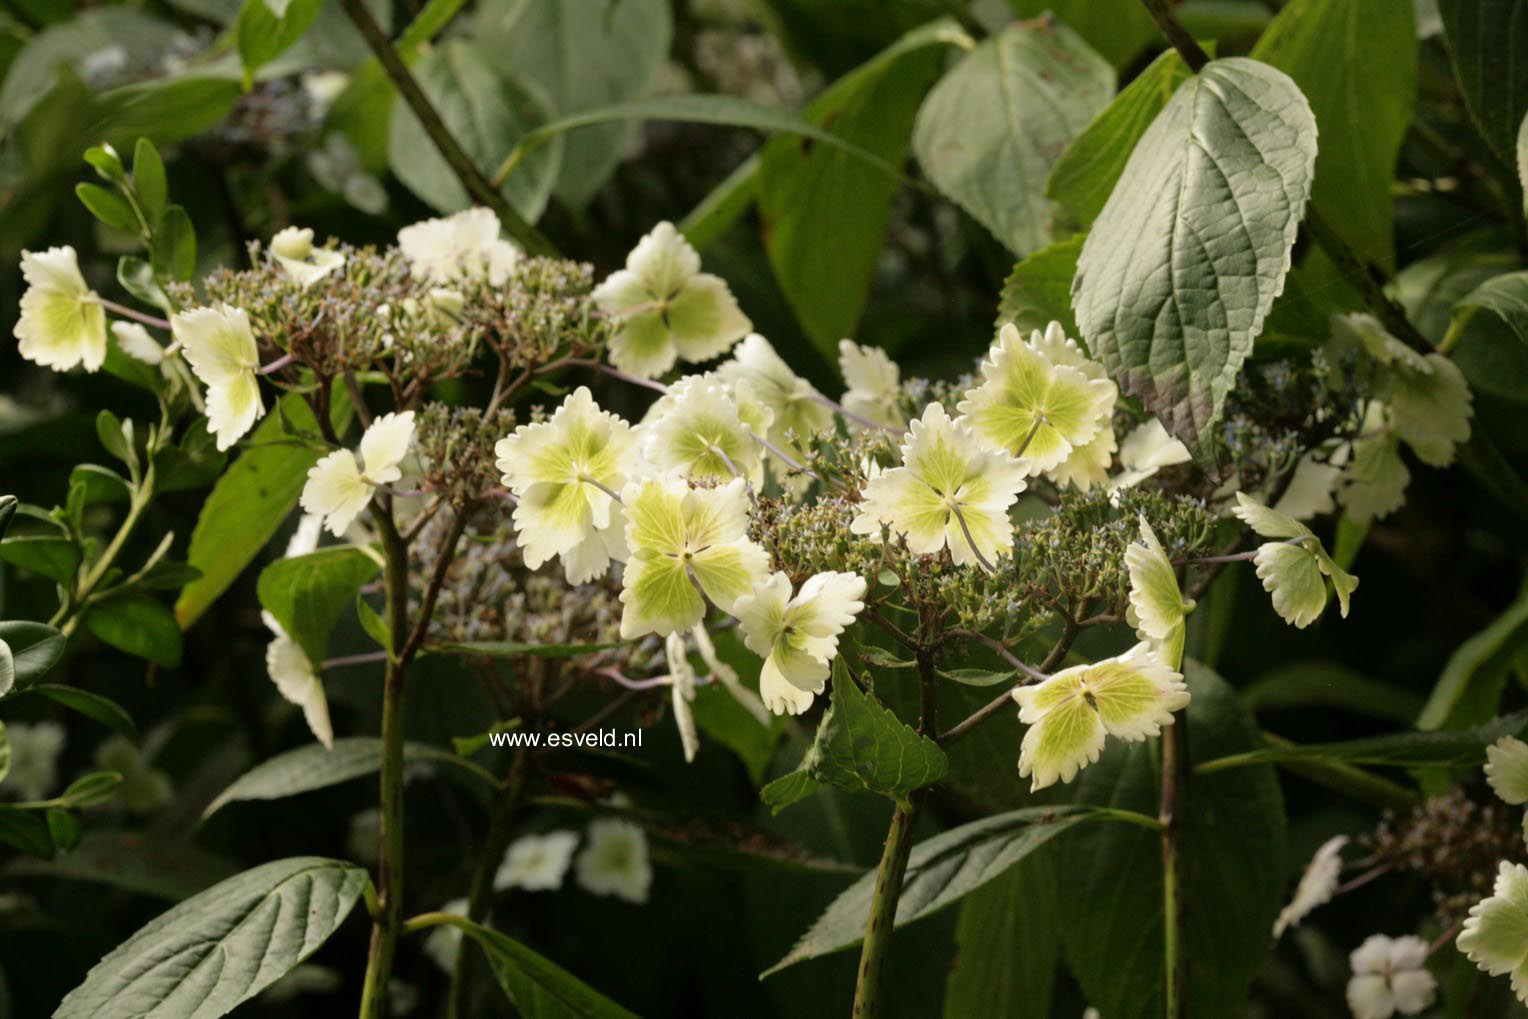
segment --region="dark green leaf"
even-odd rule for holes
[[[918,113],[913,143],[920,163],[933,183],[986,227],[1001,242],[1022,258],[1053,241],[1052,215],[1043,194],[1043,184],[1056,158],[1113,96],[1115,71],[1075,33],[1056,22],[1017,22],[979,45],[934,87]]]
[[[165,211],[159,224],[155,229],[151,257],[153,267],[158,277],[179,281],[188,281],[195,275],[197,251],[195,228],[185,210],[180,205],[171,205]]]
[[[569,658],[619,646],[619,642],[611,643],[557,644],[532,644],[504,641],[471,641],[428,645],[426,651],[433,654],[476,655],[492,657],[524,657]]]
[[[636,1019],[635,1015],[601,994],[564,969],[522,944],[492,929],[475,924],[462,917],[453,917],[451,922],[481,947],[502,989],[520,1014],[545,1019]]]
[[[1520,340],[1528,345],[1528,272],[1515,272],[1497,276],[1481,284],[1454,306],[1454,329],[1461,329],[1470,316],[1483,309],[1500,317]]]
[[[16,513],[19,502],[14,495],[0,495],[0,539],[3,539]]]
[[[1066,328],[1068,336],[1076,337],[1078,333],[1072,309],[1071,286],[1085,237],[1078,235],[1040,250],[1017,263],[1001,291],[997,326],[1012,323],[1023,333],[1036,329],[1044,330],[1051,321],[1058,321]]]
[[[67,708],[92,719],[112,729],[130,741],[136,742],[138,738],[137,727],[125,710],[108,698],[74,687],[45,683],[27,686],[26,692],[40,694]]]
[[[203,506],[191,539],[187,561],[202,574],[182,591],[174,609],[180,626],[187,629],[224,591],[281,526],[297,502],[308,471],[323,452],[319,446],[283,441],[283,418],[303,432],[317,436],[317,422],[304,397],[289,393],[254,431],[249,446],[218,481]],[[330,420],[341,435],[351,417],[351,404],[337,387]]]
[[[151,223],[156,223],[164,212],[168,193],[166,176],[163,162],[156,147],[146,138],[140,138],[135,145],[133,165],[133,190],[140,206]]]
[[[171,610],[157,599],[142,595],[121,595],[93,605],[86,611],[85,624],[92,634],[114,647],[167,668],[177,668],[181,660],[183,643],[180,629]]]
[[[0,621],[0,637],[9,647],[15,671],[15,686],[21,688],[36,682],[49,672],[62,656],[66,645],[66,639],[58,630],[45,624],[28,621]]]
[[[326,658],[329,636],[343,613],[356,598],[360,588],[382,568],[370,554],[354,546],[333,546],[304,555],[278,559],[265,568],[259,577],[257,592],[261,606],[275,618],[285,632],[301,646],[311,662],[320,663]]]
[[[1394,248],[1391,191],[1397,156],[1416,102],[1418,47],[1412,5],[1388,0],[1296,0],[1284,6],[1260,38],[1251,56],[1289,74],[1305,95],[1316,118],[1322,144],[1318,148],[1312,200],[1342,238],[1361,256],[1379,265],[1392,265]]]
[[[109,410],[103,410],[98,413],[95,422],[96,434],[103,447],[108,453],[125,463],[131,459],[136,459],[136,451],[130,443],[122,420]]]
[[[998,814],[946,831],[912,847],[897,908],[895,927],[901,927],[950,905],[996,879],[1033,852],[1073,826],[1099,815],[1088,807],[1065,805],[1057,807],[1032,807]],[[782,960],[761,974],[761,979],[799,962],[855,946],[862,941],[877,876],[874,870],[867,872],[835,900]]]
[[[344,862],[313,857],[278,860],[237,875],[177,905],[136,932],[92,968],[81,985],[64,998],[53,1019],[122,1019],[150,1015],[192,1015],[205,1019],[225,1015],[302,962],[332,935],[352,910],[368,880],[364,869]]]
[[[41,536],[14,536],[0,542],[0,560],[30,572],[65,585],[74,575],[80,563],[80,553],[74,543],[61,537]]]
[[[101,804],[113,798],[122,784],[124,776],[114,771],[104,771],[85,775],[71,783],[58,798],[67,807],[73,809],[82,809]]]
[[[113,183],[121,183],[127,181],[127,173],[119,155],[115,150],[107,146],[97,145],[87,149],[82,158],[97,171],[101,178]]]
[[[190,844],[148,832],[110,831],[91,831],[84,834],[72,851],[51,861],[17,860],[7,866],[6,873],[91,882],[178,902],[232,875],[236,871],[232,862]]]
[[[1076,30],[1097,52],[1117,68],[1124,69],[1148,44],[1158,40],[1159,33],[1144,5],[1137,3],[1118,3],[1113,0],[1008,0],[1008,5],[1020,18],[1036,18],[1053,15]]]
[[[988,1019],[1024,1019],[1052,1015],[1051,1001],[1055,970],[1060,953],[1059,931],[1065,919],[1056,906],[1056,879],[1049,849],[1031,854],[986,886],[981,895],[969,896],[962,902],[955,935],[957,952],[947,984],[944,1006],[944,1019],[967,1019],[976,1015]]]
[[[958,668],[938,671],[939,676],[964,685],[979,688],[1014,682],[1018,674],[1013,671],[998,671],[974,668]]]
[[[806,332],[827,360],[835,358],[838,340],[854,333],[876,268],[898,183],[843,149],[795,137],[776,136],[764,147],[755,189],[763,230],[764,246],[776,278]],[[918,105],[939,70],[943,49],[967,37],[953,22],[943,21],[916,31],[828,88],[805,109],[807,119],[895,166],[904,162]]]
[[[760,789],[760,797],[763,802],[770,806],[772,815],[779,813],[787,807],[808,797],[820,789],[821,785],[804,770],[796,770],[772,781]]]
[[[1485,759],[1484,748],[1506,735],[1519,736],[1528,726],[1528,713],[1517,713],[1468,729],[1400,733],[1340,742],[1301,745],[1290,743],[1250,750],[1208,760],[1195,769],[1204,774],[1264,764],[1316,760],[1399,767],[1467,766],[1479,764]]]
[[[114,229],[136,233],[140,228],[137,218],[128,202],[118,194],[93,183],[81,183],[76,185],[75,192],[78,199],[99,221]]]
[[[31,856],[47,859],[53,857],[54,849],[51,834],[43,814],[38,811],[0,804],[0,841]]]
[[[1174,50],[1163,52],[1122,91],[1076,137],[1056,161],[1045,182],[1045,195],[1062,206],[1068,216],[1080,226],[1088,227],[1104,207],[1138,141],[1181,84],[1190,74],[1187,66]]]
[[[363,630],[383,650],[391,649],[392,645],[391,635],[386,622],[378,612],[367,603],[363,595],[358,594],[356,600],[356,610]]]
[[[335,739],[332,750],[315,743],[280,754],[254,767],[221,792],[203,812],[204,820],[230,802],[279,799],[331,786],[377,772],[380,768],[382,749],[380,740],[368,737]],[[444,750],[423,743],[405,743],[404,754],[406,762],[447,765],[457,774],[488,775],[480,768],[462,760]]]
[[[1528,590],[1524,590],[1507,610],[1487,627],[1459,645],[1449,659],[1416,721],[1417,728],[1424,730],[1461,728],[1482,723],[1496,714],[1508,675],[1521,651],[1528,647]]]
[[[841,656],[834,661],[830,705],[803,760],[802,767],[814,780],[851,792],[867,791],[897,799],[917,788],[937,782],[948,771],[948,760],[934,741],[916,732],[855,685]]]
[[[1265,673],[1241,691],[1242,704],[1254,712],[1316,708],[1336,708],[1409,726],[1422,706],[1421,699],[1411,692],[1369,677],[1328,659],[1288,663]]]
[[[1439,0],[1438,5],[1453,66],[1467,107],[1483,137],[1506,166],[1514,166],[1518,131],[1528,111],[1528,18],[1522,0]]]
[[[280,17],[273,12],[267,0],[244,0],[235,27],[236,43],[246,82],[252,82],[254,73],[296,43],[316,19],[323,5],[323,0],[288,0]]]
[[[69,482],[71,489],[77,486],[83,487],[86,504],[126,502],[131,496],[129,481],[113,470],[94,464],[77,464],[70,473]]]
[[[44,815],[51,840],[59,852],[67,854],[76,846],[80,838],[80,828],[78,820],[66,809],[58,808],[49,808]]]
[[[540,89],[559,116],[647,95],[652,90],[669,50],[673,19],[669,4],[660,0],[626,0],[614,5],[588,3],[583,0],[514,0],[479,5],[471,34],[481,53],[505,75]],[[609,176],[632,141],[634,125],[614,124],[581,132],[566,140],[555,186],[556,195],[575,207],[586,204]]]
[[[431,49],[413,67],[417,81],[463,150],[485,175],[491,175],[502,159],[537,126],[545,123],[549,115],[542,100],[515,80],[504,76],[473,42],[455,38]],[[407,105],[399,100],[392,110],[388,150],[391,167],[400,180],[422,199],[440,211],[456,211],[474,203]],[[547,203],[560,165],[561,145],[548,148],[529,158],[523,168],[505,181],[502,191],[509,204],[530,222],[538,218]]]
[[[1311,186],[1315,152],[1315,121],[1297,87],[1283,73],[1243,57],[1213,61],[1179,90],[1146,132],[1083,246],[1073,291],[1077,322],[1091,352],[1102,359],[1124,392],[1137,396],[1178,437],[1193,447],[1212,429],[1288,272],[1293,242]]]
[[[1186,865],[1182,953],[1189,959],[1187,1013],[1192,1016],[1234,1016],[1248,999],[1250,982],[1267,958],[1274,918],[1283,903],[1286,877],[1284,812],[1277,776],[1269,766],[1223,775],[1193,774],[1186,817],[1180,820]],[[1079,833],[1059,847],[1061,931],[1068,958],[1086,999],[1111,1019],[1159,1019],[1163,1014],[1163,914],[1161,836],[1139,828],[1115,825]],[[1191,660],[1184,670],[1193,699],[1187,711],[1190,759],[1202,761],[1258,746],[1258,729],[1223,679]],[[1098,762],[1083,770],[1076,795],[1082,800],[1156,815],[1160,775],[1152,744],[1111,742]]]

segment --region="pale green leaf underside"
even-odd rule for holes
[[[1102,359],[1124,391],[1140,397],[1174,434],[1192,447],[1214,424],[1289,270],[1291,249],[1311,186],[1316,149],[1314,117],[1297,87],[1281,72],[1243,57],[1210,62],[1196,77],[1184,83],[1144,135],[1083,246],[1073,290],[1078,325],[1091,351]]]
[[[1497,276],[1481,284],[1455,305],[1454,318],[1460,328],[1469,315],[1482,310],[1498,315],[1521,341],[1528,345],[1528,272],[1515,272]]]
[[[90,970],[83,983],[66,997],[54,1013],[54,1019],[212,1019],[226,1014],[280,978],[313,952],[338,928],[356,903],[368,878],[363,869],[347,863],[315,857],[296,857],[272,862],[235,876],[178,905],[140,929]]]

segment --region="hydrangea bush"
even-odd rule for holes
[[[109,293],[92,286],[69,245],[23,251],[16,352],[54,373],[109,374],[135,388],[134,410],[100,409],[95,431],[114,464],[77,466],[57,507],[0,500],[0,560],[55,584],[56,602],[0,626],[0,703],[41,696],[121,732],[57,795],[58,724],[4,719],[0,838],[23,854],[67,860],[100,803],[150,815],[175,794],[114,701],[62,680],[65,648],[86,639],[173,672],[189,631],[216,600],[253,587],[270,690],[304,719],[312,744],[277,752],[224,782],[202,816],[376,775],[376,806],[352,824],[350,859],[301,854],[261,864],[184,897],[99,959],[55,1016],[214,1016],[300,987],[310,954],[365,913],[353,988],[364,1018],[417,1007],[394,977],[401,957],[421,951],[449,974],[438,1013],[531,1015],[630,1016],[591,981],[508,933],[503,910],[568,882],[625,904],[647,903],[676,843],[717,847],[836,874],[771,833],[678,834],[643,804],[626,747],[589,772],[555,750],[594,747],[613,721],[672,739],[684,768],[706,753],[737,753],[767,816],[868,798],[886,831],[877,864],[853,877],[765,976],[841,950],[854,950],[853,1015],[883,1015],[901,927],[959,903],[961,955],[945,1015],[998,1014],[999,991],[1030,950],[1047,959],[1032,1015],[1047,1014],[1060,944],[1083,997],[1105,1017],[1237,1015],[1263,958],[1335,898],[1381,880],[1425,884],[1433,912],[1353,941],[1344,996],[1356,1019],[1425,1014],[1441,999],[1463,1016],[1490,993],[1468,967],[1441,982],[1443,956],[1456,953],[1528,1004],[1528,830],[1478,787],[1515,809],[1528,801],[1528,722],[1500,710],[1515,645],[1480,646],[1500,681],[1442,683],[1411,731],[1301,746],[1259,731],[1245,703],[1200,657],[1237,637],[1212,617],[1245,572],[1261,590],[1270,626],[1339,628],[1369,592],[1351,568],[1370,525],[1404,506],[1412,471],[1479,457],[1472,386],[1452,355],[1476,312],[1523,329],[1523,279],[1499,275],[1434,336],[1382,289],[1322,190],[1330,135],[1286,64],[1312,3],[1296,0],[1251,55],[1210,59],[1162,2],[1143,6],[1173,47],[1061,139],[1046,200],[989,205],[1004,164],[962,165],[947,148],[981,130],[969,78],[990,58],[1057,63],[1039,78],[1075,105],[1113,71],[1061,21],[1019,22],[979,42],[962,19],[918,30],[970,52],[935,84],[910,131],[926,176],[1006,244],[1041,230],[1050,246],[1026,242],[984,352],[944,378],[917,378],[875,345],[836,340],[836,384],[763,335],[681,225],[654,222],[612,272],[548,251],[519,210],[472,204],[363,245],[290,225],[250,243],[236,267],[200,266],[190,216],[171,199],[157,146],[92,146],[80,199],[97,218],[134,236]],[[1287,889],[1277,766],[1388,813],[1326,839]],[[448,774],[468,788],[478,835],[454,885],[435,879],[406,786],[418,774]],[[411,737],[443,670],[481,684],[494,707],[448,748]],[[154,507],[182,492],[206,492],[190,539],[154,531]],[[376,723],[330,704],[337,678],[364,676]],[[854,164],[881,158],[804,121],[790,128]],[[426,120],[422,129],[474,201],[482,181]],[[240,18],[280,25],[315,4],[257,1]],[[1118,163],[1091,198],[1077,196],[1082,159]],[[979,943],[995,930],[1015,939],[985,977]],[[409,72],[382,33],[378,65],[403,83]],[[1320,250],[1291,272],[1301,222]],[[488,194],[538,149],[522,140]],[[346,0],[369,42],[378,24]],[[1372,769],[1413,769],[1405,786]]]

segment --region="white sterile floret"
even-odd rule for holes
[[[219,451],[229,449],[264,413],[256,372],[259,366],[258,348],[247,315],[242,309],[222,305],[195,309],[171,317],[172,331],[193,371],[207,387],[206,404],[208,431],[215,435]]]
[[[652,881],[652,871],[645,834],[639,825],[619,819],[601,819],[592,822],[588,829],[585,848],[579,853],[575,863],[575,877],[580,887],[594,895],[613,896],[638,905],[647,901]]]
[[[1036,685],[1019,686],[1011,694],[1019,706],[1019,720],[1029,727],[1023,738],[1019,763],[1020,777],[1032,776],[1032,790],[1039,790],[1057,782],[1070,783],[1080,770],[1097,760],[1109,735],[1134,743],[1160,733],[1161,727],[1172,723],[1172,713],[1188,705],[1190,697],[1181,674],[1161,661],[1147,643],[1138,644],[1123,655],[1060,671]]]
[[[1131,431],[1119,448],[1119,458],[1122,470],[1110,480],[1109,487],[1113,492],[1134,486],[1156,474],[1161,468],[1186,462],[1191,459],[1191,454],[1183,443],[1169,434],[1158,418],[1153,417]]]
[[[1117,445],[1112,423],[1113,413],[1119,390],[1110,380],[1111,396],[1100,412],[1102,423],[1096,436],[1084,444],[1077,446],[1065,460],[1046,473],[1057,486],[1073,485],[1083,492],[1106,481]],[[1088,358],[1077,342],[1068,337],[1060,323],[1053,321],[1042,331],[1033,332],[1028,343],[1055,364],[1076,368],[1091,380],[1109,380],[1103,364]]]
[[[1472,395],[1463,373],[1453,361],[1444,355],[1433,353],[1423,357],[1428,370],[1397,369],[1391,384],[1389,406],[1392,426],[1397,436],[1408,444],[1420,460],[1434,467],[1446,467],[1453,462],[1456,448],[1469,439],[1471,433]]]
[[[290,226],[280,231],[272,238],[269,248],[272,257],[283,270],[303,287],[308,287],[344,264],[344,255],[334,249],[314,247],[313,229]]]
[[[1076,448],[1087,445],[1109,424],[1118,387],[1076,352],[1081,365],[1053,362],[1051,355],[1070,361],[1076,348],[1036,330],[1027,343],[1012,324],[1006,324],[980,366],[983,382],[967,394],[957,407],[977,436],[987,445],[1023,457],[1032,471],[1049,471],[1064,462]]]
[[[1475,965],[1491,976],[1510,974],[1512,989],[1520,1001],[1528,1005],[1528,866],[1503,860],[1499,864],[1492,895],[1472,906],[1455,944]]]
[[[848,339],[839,341],[839,367],[847,387],[840,402],[847,411],[869,421],[892,427],[905,427],[906,422],[900,411],[900,374],[898,366],[882,349],[859,345]]]
[[[609,343],[610,361],[619,369],[641,377],[653,377],[668,371],[678,359],[696,363],[718,356],[751,330],[752,323],[741,311],[726,284],[721,278],[700,271],[700,256],[671,223],[661,222],[637,244],[627,257],[625,268],[609,275],[591,294],[600,309],[615,320],[615,331]]]
[[[1347,987],[1347,1000],[1355,1019],[1388,1019],[1396,1014],[1407,1016],[1420,1014],[1432,1004],[1436,996],[1436,980],[1425,967],[1429,951],[1428,942],[1411,935],[1393,939],[1377,933],[1366,939],[1349,957],[1353,973]]]
[[[114,321],[110,327],[112,334],[123,352],[134,359],[150,365],[160,365],[164,358],[164,348],[151,336],[143,325],[134,322]]]
[[[326,695],[319,672],[298,643],[289,637],[270,612],[262,612],[262,620],[274,636],[266,651],[266,663],[269,676],[283,698],[302,709],[305,721],[315,738],[327,748],[332,748],[333,733]]]
[[[431,928],[423,943],[422,948],[427,957],[447,973],[453,973],[460,953],[463,936],[462,929],[452,924],[441,924]],[[465,917],[469,910],[469,901],[463,897],[446,902],[439,911]]]
[[[1331,513],[1335,508],[1334,494],[1340,482],[1343,466],[1338,460],[1347,456],[1348,450],[1344,445],[1332,451],[1330,459],[1319,459],[1316,451],[1307,452],[1297,463],[1289,483],[1273,508],[1280,513],[1302,520]]]
[[[426,220],[401,229],[398,235],[398,246],[408,264],[412,275],[436,283],[483,280],[494,286],[502,286],[519,257],[519,251],[512,243],[501,238],[501,223],[491,210],[479,207],[462,211],[448,217]]]
[[[1165,664],[1173,668],[1180,668],[1186,631],[1186,616],[1195,608],[1195,602],[1182,596],[1175,571],[1153,529],[1142,514],[1140,518],[1140,543],[1132,542],[1127,548],[1124,557],[1130,581],[1127,621],[1136,628],[1137,636],[1151,645]]]
[[[21,357],[60,372],[81,364],[87,372],[95,372],[103,365],[107,353],[106,316],[95,292],[88,287],[80,272],[74,248],[65,246],[51,248],[42,253],[21,252],[21,271],[28,288],[20,299],[19,316],[13,330]]]
[[[682,633],[676,631],[665,638],[665,654],[670,672],[671,700],[677,730],[680,736],[682,751],[687,763],[693,762],[699,747],[698,733],[690,705],[695,696],[696,674],[689,661],[685,639]]]
[[[401,464],[407,455],[414,438],[414,411],[389,413],[374,420],[363,435],[359,446],[360,456],[348,450],[337,450],[321,458],[308,472],[300,503],[305,512],[323,516],[328,530],[337,537],[342,536],[359,514],[369,505],[377,486],[390,484],[402,476]]]
[[[738,599],[733,611],[742,627],[747,647],[765,659],[760,676],[760,694],[767,708],[774,714],[801,714],[824,688],[837,647],[838,637],[862,610],[866,584],[859,575],[828,571],[811,576],[792,598],[790,579],[778,571],[748,594]]]
[[[1315,620],[1324,609],[1328,594],[1326,583],[1328,578],[1338,598],[1342,617],[1347,617],[1352,591],[1358,586],[1358,578],[1341,569],[1326,551],[1318,538],[1303,524],[1291,517],[1263,505],[1237,491],[1234,514],[1261,537],[1277,539],[1260,545],[1255,554],[1256,573],[1271,596],[1275,611],[1290,624],[1302,629]]]
[[[492,887],[497,891],[519,888],[530,892],[560,889],[578,843],[578,835],[570,831],[555,831],[521,837],[511,844],[495,874]]]
[[[982,445],[963,419],[951,420],[941,404],[931,403],[920,418],[912,422],[902,449],[903,466],[883,471],[865,485],[860,511],[851,524],[852,533],[878,536],[884,526],[905,537],[909,549],[918,554],[933,554],[948,546],[955,564],[991,564],[996,557],[1012,549],[1013,528],[1007,511],[1025,488],[1026,463]]]
[[[1344,835],[1339,835],[1328,840],[1320,846],[1304,870],[1292,898],[1279,914],[1273,927],[1273,936],[1278,939],[1286,929],[1297,925],[1311,912],[1331,899],[1338,885],[1342,866],[1341,851],[1350,839]]]
[[[1513,736],[1504,736],[1486,749],[1487,760],[1484,766],[1484,773],[1488,783],[1496,794],[1506,803],[1516,805],[1528,803],[1528,744]]]
[[[753,332],[734,348],[732,358],[718,366],[717,375],[730,385],[746,384],[757,398],[769,409],[772,423],[765,437],[775,444],[790,449],[799,449],[813,435],[832,428],[833,412],[823,401],[820,393],[808,382],[795,374],[762,335]]]
[[[755,488],[762,486],[764,448],[744,418],[742,404],[719,383],[702,377],[681,380],[667,393],[664,411],[647,427],[643,449],[646,459],[660,470],[697,481],[725,481],[742,476]],[[740,379],[733,387],[745,400],[755,391],[750,383]]]
[[[707,599],[729,614],[737,600],[751,591],[768,570],[769,554],[748,538],[748,496],[741,478],[714,489],[695,489],[679,478],[652,478],[628,485],[623,492],[627,518],[626,538],[631,555],[623,573],[621,635],[626,640],[648,633],[663,635],[696,627],[704,617]]]
[[[1361,313],[1335,314],[1331,317],[1332,343],[1339,348],[1358,347],[1377,362],[1387,366],[1423,372],[1429,370],[1424,356],[1390,333],[1374,315]]]
[[[43,800],[58,783],[58,761],[66,741],[66,733],[62,724],[47,721],[36,723],[8,722],[5,730],[10,752],[10,769],[0,780],[0,796],[8,795],[21,800]]]
[[[1370,400],[1359,435],[1352,443],[1352,456],[1344,468],[1337,497],[1347,516],[1357,523],[1367,523],[1387,516],[1404,504],[1410,473],[1400,454],[1399,437],[1391,426],[1389,408],[1380,401]]]
[[[604,574],[612,560],[625,560],[624,517],[615,495],[638,471],[637,434],[625,420],[598,407],[587,387],[578,387],[546,421],[519,426],[513,434],[497,442],[495,450],[503,482],[518,499],[513,518],[527,567],[535,570],[552,557],[561,556],[568,581],[579,585]]]

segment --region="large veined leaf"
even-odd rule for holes
[[[1230,1017],[1246,1002],[1249,984],[1267,956],[1273,920],[1282,904],[1285,876],[1285,819],[1277,776],[1265,765],[1217,775],[1193,774],[1189,783],[1186,818],[1180,817],[1186,867],[1182,953],[1188,961],[1188,1015]],[[1083,832],[1059,845],[1060,908],[1067,921],[1061,927],[1067,954],[1087,1000],[1111,1019],[1154,1019],[1163,1015],[1163,896],[1161,836],[1138,828],[1115,825]],[[1258,729],[1223,679],[1191,660],[1184,670],[1191,694],[1187,732],[1191,760],[1202,761],[1258,746]],[[1112,743],[1099,760],[1081,773],[1077,799],[1156,814],[1161,776],[1151,743]]]
[[[56,629],[45,624],[28,621],[0,621],[0,638],[8,647],[12,661],[14,689],[24,687],[39,680],[49,672],[63,655],[66,644],[64,636]]]
[[[1015,254],[1022,256],[1045,246],[1052,238],[1051,211],[1043,195],[1043,183],[1055,159],[1113,96],[1115,71],[1075,33],[1061,24],[1041,20],[1015,23],[977,47],[937,84],[919,110],[913,142],[920,164],[934,184],[978,220]]]
[[[190,542],[188,561],[201,575],[184,587],[175,605],[176,619],[185,630],[218,598],[267,543],[296,505],[309,469],[323,453],[322,448],[285,433],[287,428],[316,437],[319,425],[303,396],[289,393],[254,431],[245,450],[216,483],[202,508]],[[342,386],[336,389],[330,416],[336,431],[342,435],[353,411]]]
[[[420,86],[461,148],[482,172],[488,175],[523,137],[550,118],[545,100],[518,81],[505,76],[484,55],[478,45],[455,38],[430,50],[412,68]],[[458,211],[475,204],[408,106],[400,99],[394,104],[389,127],[389,162],[395,174],[419,197],[442,212]],[[525,219],[534,222],[544,210],[560,165],[561,143],[546,146],[528,157],[521,169],[501,186],[505,198]]]
[[[898,928],[952,904],[998,878],[1031,853],[1079,823],[1101,815],[1088,807],[1066,805],[1055,807],[1031,807],[995,815],[946,831],[913,847],[907,865],[894,926]],[[799,962],[849,948],[862,942],[877,876],[872,869],[836,898],[784,958],[761,975],[761,979]]]
[[[1412,5],[1388,0],[1295,0],[1284,7],[1260,38],[1251,56],[1287,73],[1303,91],[1316,118],[1323,144],[1318,151],[1312,200],[1342,238],[1362,256],[1380,265],[1392,265],[1394,247],[1391,190],[1397,155],[1411,119],[1416,97],[1418,48]]]
[[[913,730],[854,683],[841,656],[834,660],[830,705],[803,760],[802,768],[812,779],[851,792],[871,792],[895,798],[943,778],[949,763],[937,743]]]
[[[185,899],[234,874],[237,870],[231,861],[190,844],[148,832],[114,831],[86,831],[73,849],[51,860],[15,860],[6,867],[5,873],[89,882],[174,901]]]
[[[481,947],[497,980],[519,1014],[544,1019],[636,1019],[634,1014],[600,993],[555,963],[524,945],[495,930],[471,922],[466,917],[454,916],[448,921]]]
[[[282,753],[259,764],[233,782],[209,804],[203,813],[204,820],[231,802],[279,799],[332,786],[377,772],[380,768],[382,751],[381,740],[370,737],[336,738],[331,749],[315,743]],[[405,763],[449,766],[455,773],[488,776],[483,769],[446,751],[426,744],[407,742],[404,746]]]
[[[1439,0],[1438,4],[1450,55],[1468,110],[1488,143],[1507,167],[1514,166],[1518,132],[1528,110],[1528,0]]]
[[[780,136],[771,140],[763,150],[756,186],[766,252],[775,275],[808,335],[830,361],[839,339],[854,332],[881,250],[897,182],[839,147],[813,144],[812,140]],[[943,48],[969,39],[952,21],[941,21],[914,32],[826,89],[806,109],[807,119],[897,166],[905,158],[918,105],[938,70]]]
[[[1292,244],[1311,188],[1316,148],[1315,119],[1297,86],[1282,72],[1243,57],[1213,61],[1181,87],[1141,139],[1084,244],[1073,289],[1077,322],[1091,352],[1102,359],[1124,391],[1137,396],[1179,438],[1194,446],[1215,423],[1289,270]]]
[[[541,88],[556,114],[563,115],[645,95],[650,91],[668,53],[672,26],[671,6],[663,0],[622,0],[613,4],[603,0],[515,0],[479,5],[472,32],[482,54],[504,73]],[[592,197],[619,162],[634,133],[635,125],[613,124],[575,134],[565,141],[554,192],[573,205],[582,206]]]
[[[1020,18],[1032,18],[1052,14],[1068,25],[1074,27],[1092,48],[1117,68],[1124,68],[1150,43],[1159,40],[1159,31],[1143,4],[1118,3],[1113,0],[1008,0],[1008,5]]]
[[[1201,763],[1197,769],[1199,773],[1212,773],[1261,764],[1306,761],[1334,761],[1346,763],[1402,767],[1467,766],[1481,763],[1485,758],[1484,748],[1504,736],[1521,734],[1528,725],[1528,713],[1516,713],[1472,728],[1441,731],[1407,732],[1332,743],[1312,744],[1279,743],[1272,746],[1231,754]]]
[[[319,948],[350,914],[368,879],[363,869],[348,863],[316,857],[297,857],[267,863],[222,882],[169,910],[136,932],[92,968],[81,985],[67,995],[53,1015],[55,1019],[209,1019],[225,1015],[288,972]]]
[[[1013,324],[1023,333],[1036,329],[1044,330],[1051,321],[1059,321],[1066,329],[1069,336],[1076,337],[1077,330],[1071,304],[1071,285],[1084,239],[1082,234],[1043,248],[1017,263],[1003,286],[1000,297],[997,325]]]
[[[260,604],[303,649],[312,663],[321,663],[325,658],[329,636],[340,617],[355,598],[360,588],[379,571],[380,566],[372,556],[355,546],[335,546],[303,555],[276,560],[261,572],[257,587]]]
[[[1174,50],[1164,51],[1100,112],[1064,151],[1051,169],[1045,185],[1045,194],[1063,207],[1069,217],[1085,227],[1097,217],[1118,181],[1137,142],[1191,71]]]
[[[1059,929],[1065,919],[1058,911],[1055,890],[1056,878],[1050,849],[1031,854],[982,889],[982,894],[969,896],[962,902],[956,929],[956,955],[947,984],[944,1005],[944,1019],[968,1019],[974,1015],[989,1019],[1025,1019],[1052,1015],[1051,1002],[1055,971],[1060,953]]]
[[[182,636],[173,613],[164,603],[146,595],[129,594],[116,596],[89,607],[84,622],[92,634],[114,647],[167,668],[178,668],[182,654]]]
[[[1398,689],[1393,685],[1367,676],[1331,660],[1294,661],[1265,672],[1241,690],[1242,703],[1251,711],[1306,710],[1313,708],[1335,708],[1408,726],[1422,706],[1421,698],[1409,691]]]

